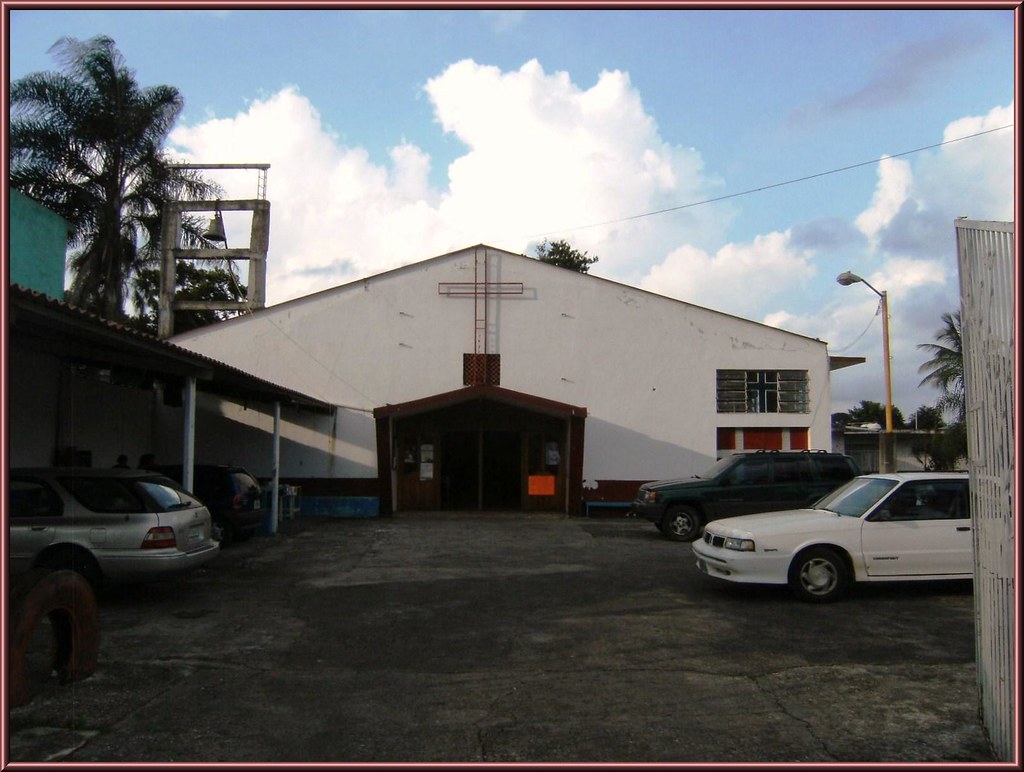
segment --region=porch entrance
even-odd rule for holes
[[[379,468],[382,472],[382,493],[392,493],[388,501],[382,496],[381,513],[421,510],[544,511],[578,512],[582,486],[583,419],[586,410],[491,386],[472,386],[443,396],[376,409]],[[384,476],[390,470],[390,481]]]

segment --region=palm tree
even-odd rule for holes
[[[937,343],[918,344],[917,348],[929,351],[933,354],[932,358],[919,367],[918,372],[927,374],[918,385],[930,385],[940,389],[941,395],[936,405],[941,409],[951,411],[955,414],[957,422],[964,422],[966,408],[965,401],[964,368],[961,327],[961,312],[942,313],[943,326],[935,335]]]
[[[186,198],[192,200],[214,197],[220,191],[193,170],[175,169],[161,147],[185,104],[177,89],[167,86],[141,88],[110,37],[98,36],[84,42],[62,37],[50,50],[64,65],[64,72],[39,72],[13,82],[10,91],[10,185],[64,217],[73,226],[69,239],[73,277],[67,300],[109,319],[123,318],[125,300],[138,272],[158,259],[161,213],[165,201]],[[204,245],[198,219],[188,218],[183,227],[185,245]]]

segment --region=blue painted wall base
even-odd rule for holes
[[[379,515],[379,497],[304,496],[300,500],[300,514],[308,516],[347,517],[375,517]]]

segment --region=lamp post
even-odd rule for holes
[[[880,297],[881,303],[883,334],[883,351],[886,392],[885,415],[886,423],[884,439],[880,462],[881,472],[892,472],[896,471],[893,435],[893,413],[890,357],[889,315],[888,308],[887,291],[879,291],[861,277],[849,271],[844,271],[835,280],[844,287],[858,282],[863,283]]]

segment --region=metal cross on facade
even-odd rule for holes
[[[438,293],[447,297],[473,297],[474,305],[474,349],[473,353],[474,365],[471,369],[470,384],[486,383],[486,361],[490,353],[489,346],[489,325],[488,298],[494,296],[523,294],[523,282],[489,282],[489,269],[486,249],[477,249],[474,254],[474,280],[470,282],[438,282]]]
[[[750,412],[778,412],[778,374],[770,371],[748,371],[746,387]]]

